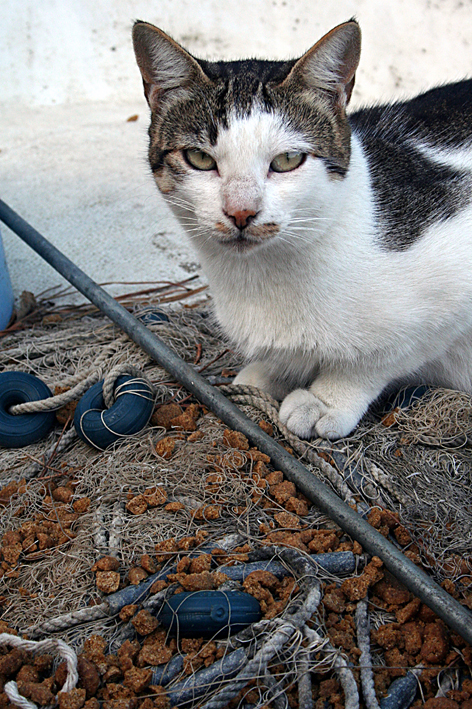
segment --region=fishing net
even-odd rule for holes
[[[55,428],[46,440],[18,449],[1,449],[0,506],[1,570],[0,675],[9,685],[0,697],[4,704],[47,706],[58,698],[64,709],[99,709],[125,709],[179,706],[199,707],[376,706],[395,680],[416,696],[417,707],[438,694],[465,706],[472,693],[470,647],[368,555],[273,467],[270,459],[198,402],[92,306],[57,306],[42,298],[1,337],[0,371],[20,370],[38,375],[62,401]],[[242,362],[217,330],[204,287],[195,278],[181,284],[153,284],[120,300],[181,357],[237,403],[255,421],[333,489],[464,605],[472,607],[471,398],[459,392],[432,389],[406,408],[369,412],[350,437],[334,444],[300,441],[278,423],[277,403],[255,389],[230,385]],[[142,431],[101,451],[78,438],[71,423],[75,404],[70,394],[115,372],[142,376],[153,388],[156,406],[150,422]],[[175,594],[205,591],[247,592],[260,602],[261,619],[234,634],[231,630],[195,637],[169,631],[157,617]],[[8,634],[65,642],[77,663],[79,684],[72,690],[63,654],[8,645]]]

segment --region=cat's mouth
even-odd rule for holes
[[[249,238],[243,234],[238,235],[234,236],[225,239],[218,238],[219,243],[225,247],[236,251],[242,253],[246,252],[252,249],[261,244],[261,242],[258,238],[257,240]]]
[[[241,230],[234,231],[229,229],[224,224],[217,224],[216,228],[218,232],[218,242],[224,246],[240,252],[246,252],[266,242],[280,231],[280,226],[272,222],[259,225],[252,225]]]

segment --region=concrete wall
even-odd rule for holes
[[[334,25],[356,15],[363,29],[364,47],[356,95],[357,101],[406,92],[463,76],[472,70],[472,4],[470,0],[396,0],[388,3],[383,0],[232,0],[132,0],[1,0],[0,9],[0,101],[19,102],[31,105],[134,98],[140,90],[140,81],[134,64],[129,32],[134,19],[144,19],[160,26],[198,56],[231,58],[253,55],[281,58],[298,56]]]

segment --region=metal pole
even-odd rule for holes
[[[372,555],[378,556],[390,572],[427,605],[467,642],[472,644],[472,614],[452,597],[345,503],[338,496],[244,414],[217,389],[213,387],[189,365],[185,362],[87,275],[0,199],[0,219],[25,242],[102,311],[161,366],[180,382],[201,402],[232,428],[244,433],[252,444],[270,457],[273,465],[285,474],[305,496]]]

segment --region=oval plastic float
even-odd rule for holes
[[[424,385],[413,386],[407,387],[399,391],[388,400],[392,408],[393,409],[397,407],[405,409],[416,403],[423,398],[425,394],[431,390],[431,387]]]
[[[50,398],[52,394],[48,386],[39,378],[29,373],[14,371],[0,373],[0,446],[7,448],[19,448],[37,442],[46,437],[54,425],[55,421],[55,411],[45,412],[29,413],[14,415],[10,413],[10,408],[15,405]]]
[[[164,322],[168,322],[169,320],[168,316],[162,311],[156,310],[148,310],[142,313],[138,313],[136,316],[143,324],[148,325],[152,325]]]
[[[115,389],[115,403],[107,410],[103,396],[103,380],[91,387],[83,396],[78,403],[74,417],[74,425],[78,435],[84,441],[102,450],[115,442],[120,438],[136,434],[146,426],[152,414],[154,406],[154,396],[150,386],[144,379],[139,379],[125,374],[117,378]]]
[[[214,637],[220,635],[231,635],[260,620],[262,615],[259,601],[249,594],[237,591],[199,591],[181,593],[173,596],[167,600],[157,616],[160,622],[173,634],[185,637]]]

